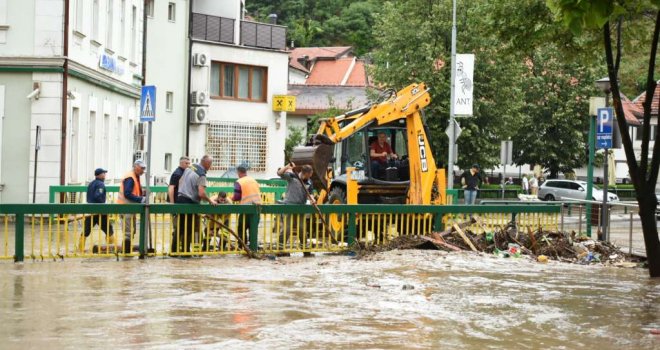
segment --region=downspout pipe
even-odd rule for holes
[[[144,0],[143,11],[143,34],[142,41],[143,39],[142,46],[142,73],[141,71],[142,79],[142,86],[146,85],[146,73],[147,41],[147,11],[146,11],[148,4],[148,0]]]
[[[192,112],[191,109],[191,101],[190,97],[191,93],[191,86],[192,46],[192,22],[193,4],[193,0],[188,0],[189,9],[188,10],[188,52],[187,61],[188,67],[187,74],[188,72],[187,83],[187,92],[186,96],[187,102],[187,110],[185,143],[185,154],[189,156],[190,148],[189,142],[190,138],[190,121]]]
[[[70,14],[70,0],[64,0],[64,17],[63,40],[63,49],[62,53],[63,59],[62,88],[61,115],[61,138],[60,161],[60,185],[66,185],[66,175],[67,133],[67,118],[68,90],[68,76],[69,72],[68,65],[69,28]]]

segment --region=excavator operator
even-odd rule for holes
[[[381,131],[377,133],[377,140],[370,145],[371,171],[372,177],[380,177],[381,170],[385,170],[388,166],[388,160],[394,160],[398,158],[396,154],[392,151],[391,147],[387,141],[387,136],[385,132]]]

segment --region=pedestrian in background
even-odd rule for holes
[[[185,170],[179,182],[179,188],[177,200],[177,204],[200,204],[202,200],[209,202],[212,205],[217,205],[217,202],[209,197],[206,192],[207,182],[206,173],[212,167],[213,158],[208,155],[204,155],[201,159],[199,164],[192,165]],[[196,245],[201,243],[199,238],[200,226],[200,216],[196,214],[180,214],[178,217],[178,227],[177,234],[172,242],[172,252],[179,252],[178,247],[179,241],[183,241],[183,252],[191,252],[191,246]]]
[[[522,179],[521,182],[522,186],[522,190],[524,194],[529,195],[529,181],[527,175],[525,174]]]
[[[287,187],[285,197],[281,204],[306,204],[308,199],[308,193],[310,193],[312,184],[311,181],[313,170],[311,166],[307,165],[302,166],[300,173],[294,172],[295,164],[291,163],[277,170],[277,174],[287,182]],[[297,232],[301,244],[305,249],[306,238],[300,228],[300,216],[292,215],[281,215],[281,219],[278,242],[280,250],[285,248],[287,242],[292,232]],[[303,214],[302,218],[304,226],[305,217]]]
[[[473,164],[470,170],[464,172],[461,177],[461,184],[464,191],[464,199],[466,205],[471,205],[475,204],[478,192],[479,189],[482,183],[482,178],[480,172],[480,168],[478,164]]]
[[[170,178],[168,189],[168,195],[167,199],[170,204],[175,204],[178,196],[178,192],[179,182],[184,172],[190,165],[190,160],[187,156],[182,156],[179,161],[179,165],[172,174]],[[173,248],[175,247],[174,243],[177,236],[177,215],[173,213],[171,214],[172,232],[172,251],[178,251],[178,246],[176,250]]]
[[[80,237],[79,248],[80,246],[80,251],[84,251],[85,241],[90,235],[93,227],[99,225],[101,230],[105,233],[107,243],[110,245],[114,245],[114,233],[113,226],[109,222],[107,214],[91,214],[93,215],[86,216],[84,222],[84,235]],[[106,203],[107,196],[105,183],[104,183],[107,171],[102,168],[97,168],[94,173],[95,179],[88,184],[86,199],[87,203],[98,204]]]
[[[232,200],[234,203],[245,204],[250,204],[261,205],[261,195],[259,185],[256,180],[247,174],[247,168],[243,166],[238,166],[237,169],[238,179],[234,185],[234,192]],[[259,214],[243,214],[239,216],[238,226],[238,230],[241,237],[246,244],[249,244],[249,237],[246,232],[255,233],[256,237],[258,233]],[[257,222],[253,225],[253,218]]]
[[[146,202],[146,198],[142,188],[140,178],[144,173],[146,169],[146,164],[141,160],[136,160],[133,165],[133,169],[124,175],[121,179],[117,203],[122,204],[138,204]],[[129,253],[132,240],[136,231],[137,219],[137,214],[123,214],[122,226],[124,234],[124,253]]]
[[[539,182],[536,176],[532,174],[533,175],[530,175],[529,185],[531,190],[531,194],[535,196],[539,195],[538,194]]]

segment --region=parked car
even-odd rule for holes
[[[538,194],[538,198],[543,200],[550,201],[566,199],[586,199],[586,195],[587,183],[583,181],[569,180],[556,180],[552,179],[546,181],[539,187]],[[603,201],[603,194],[602,189],[595,186],[593,186],[591,200],[599,201]],[[619,201],[618,195],[608,192],[608,201],[612,202]]]

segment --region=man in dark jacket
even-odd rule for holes
[[[85,239],[90,236],[92,228],[97,225],[99,225],[101,230],[106,234],[106,238],[109,244],[114,241],[114,233],[113,226],[109,223],[107,214],[94,214],[85,217],[84,224],[84,237],[80,237],[80,250],[83,251],[85,244]],[[95,169],[95,178],[88,186],[86,199],[87,203],[95,203],[97,204],[106,203],[106,190],[104,181],[106,176],[107,170],[101,168]]]
[[[175,204],[177,201],[179,186],[179,182],[186,169],[190,166],[191,162],[189,158],[183,155],[180,159],[180,163],[178,168],[171,175],[169,184],[168,189],[168,194],[167,201],[172,204]],[[177,226],[177,222],[178,222],[176,214],[171,214],[172,229],[172,252],[179,251],[178,246],[176,247],[178,241]]]
[[[464,172],[461,177],[461,183],[464,193],[465,204],[470,205],[475,204],[476,198],[480,187],[482,183],[482,178],[480,172],[480,168],[478,164],[474,164],[469,171]]]

